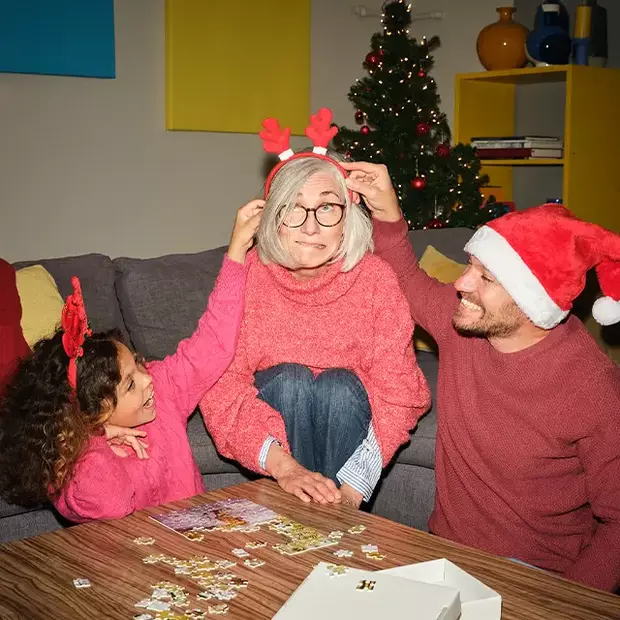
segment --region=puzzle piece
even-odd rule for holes
[[[257,559],[247,559],[244,561],[244,565],[248,567],[248,568],[255,569],[264,565],[265,563],[264,561]]]
[[[236,548],[232,550],[232,554],[240,558],[245,558],[250,557],[250,554],[244,549],[240,548]]]
[[[330,577],[334,577],[341,576],[348,572],[350,570],[346,566],[340,565],[329,564],[326,568],[327,568],[327,572]]]
[[[204,535],[199,531],[194,530],[190,530],[184,534],[185,538],[191,541],[200,542],[204,540]]]
[[[245,546],[248,549],[257,549],[261,548],[266,547],[267,543],[265,542],[261,542],[255,541],[257,542],[247,542]]]
[[[369,544],[363,544],[365,545],[361,545],[361,549],[364,553],[377,552],[378,552],[378,547],[377,545]]]
[[[340,539],[344,536],[344,532],[340,531],[333,531],[328,534],[328,538],[333,539],[339,540]]]
[[[151,600],[146,607],[147,610],[152,611],[158,611],[156,612],[166,611],[170,609],[171,604],[167,602],[159,600]]]
[[[369,559],[377,560],[378,561],[382,561],[386,557],[385,555],[378,552],[370,552],[366,553],[366,557]]]
[[[361,591],[373,591],[376,584],[376,581],[366,580],[362,580],[357,584],[356,589],[356,590]]]
[[[151,545],[155,544],[156,540],[154,538],[150,537],[138,537],[133,539],[133,542],[138,545]]]
[[[133,620],[153,620],[153,616],[150,614],[145,613],[141,613],[133,616]]]
[[[332,553],[336,556],[340,558],[349,558],[353,556],[353,551],[342,549],[340,549]]]
[[[348,533],[353,534],[351,535],[356,535],[360,534],[366,530],[366,526],[359,524],[361,525],[354,526],[348,529]]]
[[[214,614],[218,615],[227,613],[229,609],[229,605],[225,603],[220,603],[222,604],[214,605],[209,605],[208,607],[208,611],[210,614]]]
[[[73,580],[73,584],[75,588],[79,589],[86,588],[90,588],[92,584],[91,583],[89,579],[83,578],[77,578]]]

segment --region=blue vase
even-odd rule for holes
[[[538,66],[567,64],[570,58],[571,50],[571,39],[569,32],[568,14],[563,4],[558,1],[545,1],[537,10],[535,21],[535,29],[531,32],[526,41],[526,52],[529,60]]]

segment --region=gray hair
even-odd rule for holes
[[[293,257],[283,244],[278,233],[284,217],[295,205],[300,191],[307,181],[316,173],[326,173],[331,175],[337,183],[346,202],[342,243],[331,261],[343,260],[342,272],[351,271],[362,259],[367,252],[372,252],[374,248],[372,238],[372,223],[370,217],[361,205],[352,203],[343,175],[333,164],[316,157],[306,157],[293,160],[287,163],[277,172],[272,181],[257,233],[257,249],[260,260],[264,263],[275,263],[292,270],[297,267]],[[328,156],[336,161],[344,161],[343,157],[336,152],[328,151]]]

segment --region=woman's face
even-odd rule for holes
[[[298,227],[293,227],[282,224],[278,232],[283,245],[289,252],[298,266],[293,272],[300,279],[315,277],[323,270],[339,249],[343,234],[345,215],[345,199],[338,183],[329,173],[316,173],[308,179],[298,195],[295,209],[288,221],[294,224],[305,215],[304,209],[317,209],[319,219],[326,224],[337,220],[338,215],[342,212],[342,216],[339,222],[331,226],[322,226],[318,222],[314,212],[309,212],[304,223]]]

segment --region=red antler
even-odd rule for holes
[[[263,129],[259,135],[263,142],[263,147],[266,152],[275,154],[279,156],[290,149],[289,143],[291,132],[290,128],[281,129],[277,120],[273,118],[268,118],[263,121]]]
[[[326,108],[321,108],[318,113],[311,116],[310,123],[305,132],[308,138],[312,141],[314,146],[326,149],[330,141],[338,132],[338,128],[332,125],[332,113],[330,109]]]
[[[68,371],[68,380],[73,389],[76,390],[77,374],[76,358],[83,356],[83,351],[82,346],[86,336],[92,333],[88,328],[88,322],[82,294],[81,286],[78,278],[75,275],[72,279],[73,290],[73,294],[68,296],[62,311],[61,321],[61,325],[64,332],[62,337],[63,347],[66,353],[70,359]]]

